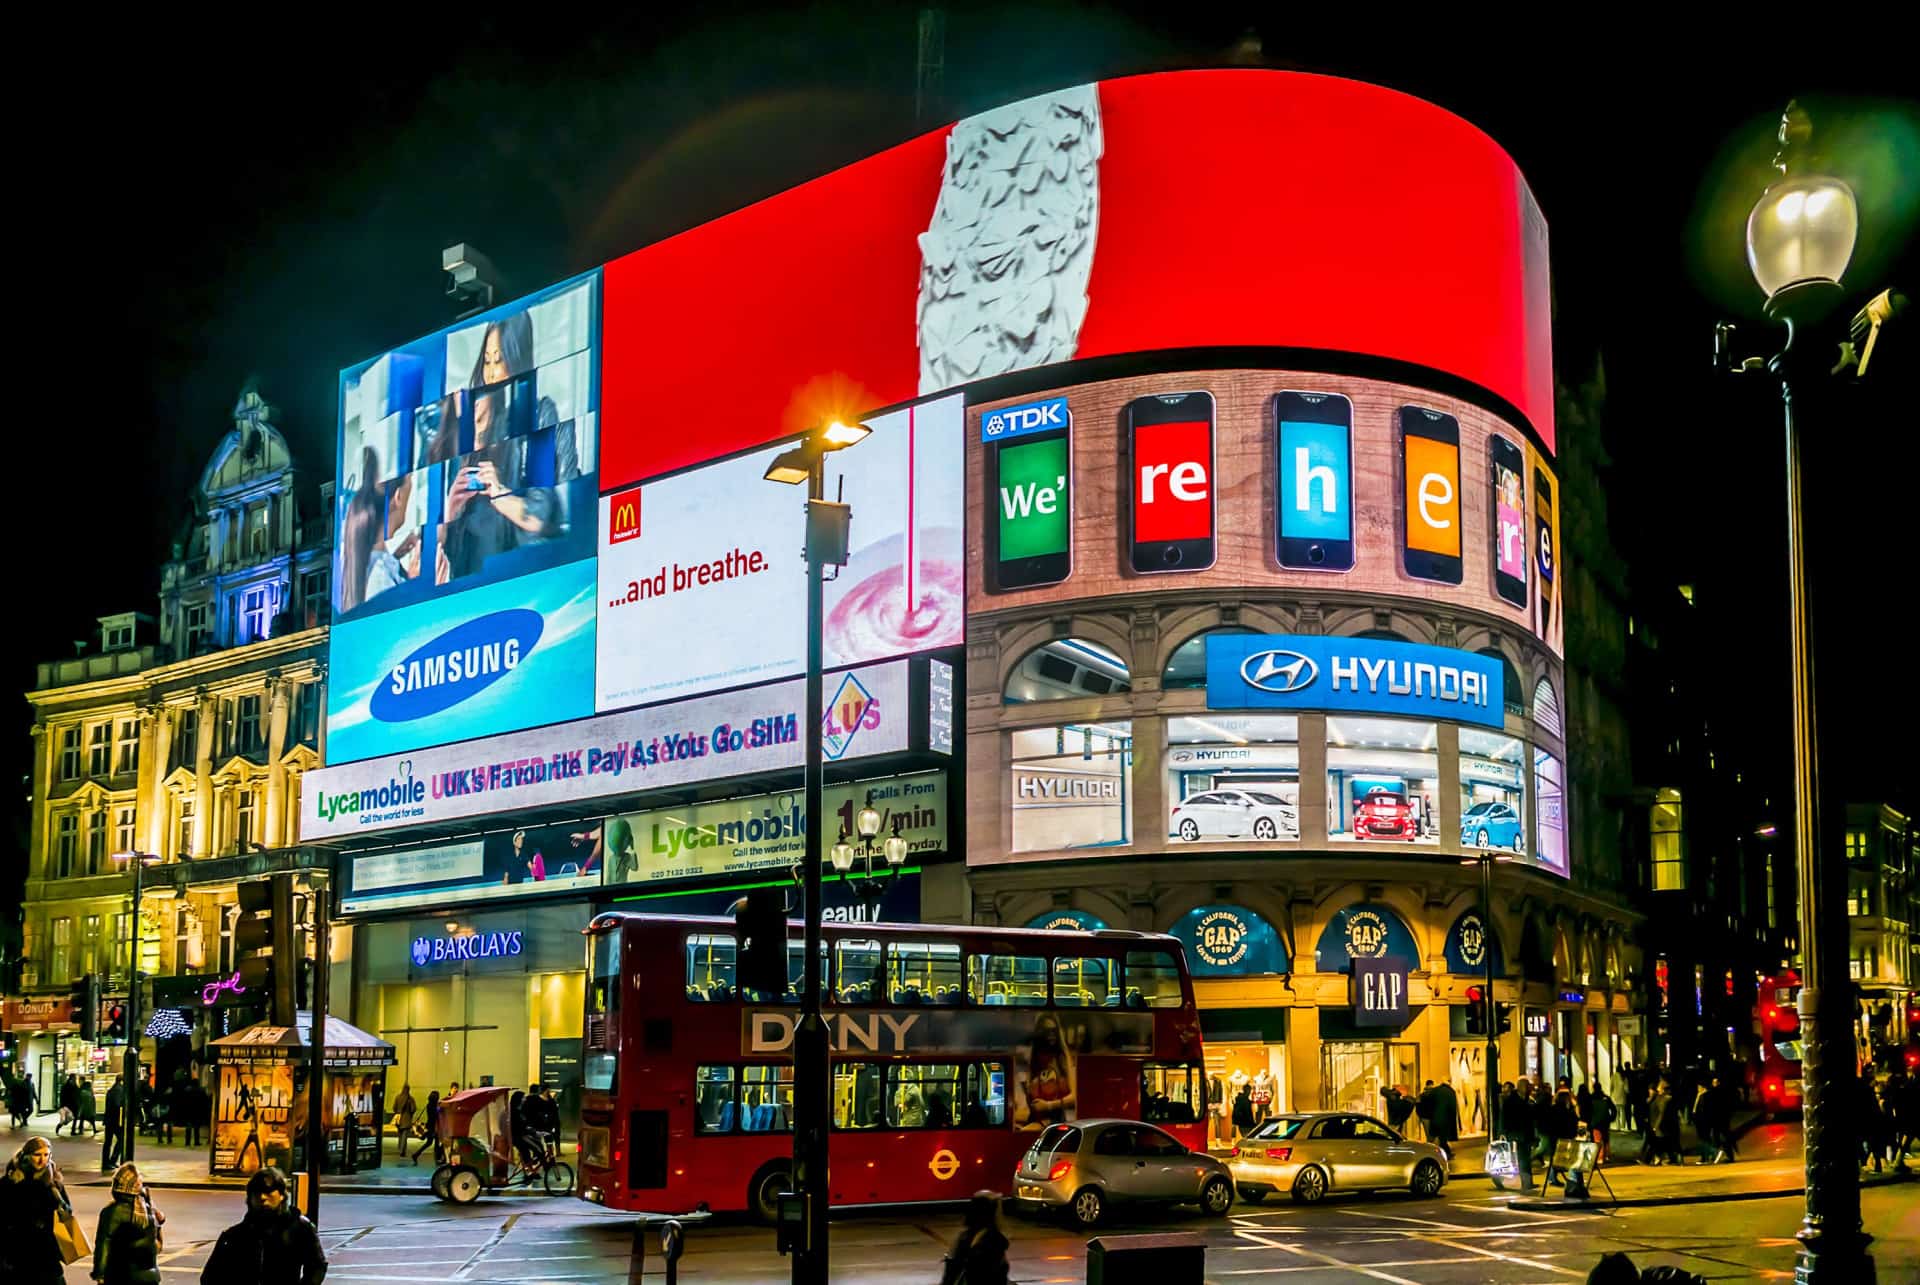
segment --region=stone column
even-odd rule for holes
[[[1326,715],[1319,713],[1305,713],[1298,716],[1299,808],[1300,839],[1304,848],[1324,848],[1328,843],[1328,796]]]
[[[1442,722],[1437,727],[1438,780],[1437,819],[1439,843],[1442,851],[1459,852],[1461,801],[1459,730],[1458,725]]]
[[[265,798],[259,810],[263,815],[263,830],[254,839],[269,848],[280,848],[288,841],[283,832],[285,812],[286,770],[281,761],[288,746],[292,681],[277,673],[270,673],[268,677],[267,785]]]
[[[206,857],[212,849],[213,811],[214,792],[211,781],[212,758],[214,751],[219,702],[200,687],[195,693],[197,716],[197,740],[194,759],[196,780],[193,794],[195,818],[194,838],[191,856],[195,858]]]

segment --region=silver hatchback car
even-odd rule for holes
[[[1113,1206],[1125,1203],[1196,1203],[1206,1215],[1226,1215],[1233,1201],[1233,1175],[1225,1163],[1203,1152],[1195,1152],[1161,1129],[1134,1121],[1111,1119],[1049,1125],[1036,1139],[1017,1166],[1013,1194],[1016,1204],[1052,1210],[1065,1209],[1083,1228],[1098,1225]]]
[[[1370,1116],[1340,1112],[1279,1115],[1262,1123],[1240,1141],[1228,1163],[1240,1197],[1255,1204],[1272,1192],[1286,1192],[1304,1204],[1317,1202],[1331,1191],[1401,1188],[1427,1198],[1438,1194],[1448,1178],[1446,1157],[1432,1144],[1410,1140]]]

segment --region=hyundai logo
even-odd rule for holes
[[[1313,661],[1300,653],[1288,650],[1267,650],[1249,655],[1240,666],[1240,675],[1249,686],[1265,691],[1284,694],[1301,690],[1311,685],[1317,678],[1317,667]]]

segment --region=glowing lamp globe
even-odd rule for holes
[[[1748,261],[1758,285],[1770,298],[1789,286],[1812,282],[1837,283],[1851,258],[1858,230],[1858,208],[1853,192],[1843,181],[1829,177],[1812,175],[1787,178],[1767,190],[1748,218],[1746,238]]]

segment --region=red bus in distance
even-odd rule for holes
[[[1800,1028],[1797,1005],[1801,984],[1798,972],[1788,969],[1758,980],[1755,1017],[1760,1059],[1759,1083],[1760,1105],[1767,1112],[1799,1109],[1802,1105],[1802,1085]]]
[[[1019,1159],[1043,1127],[1062,1120],[1121,1117],[1155,1122],[1196,1150],[1206,1147],[1200,1027],[1184,952],[1171,936],[1114,930],[1082,932],[947,925],[828,924],[823,928],[825,1011],[832,1048],[830,1199],[834,1207],[963,1199],[981,1188],[1009,1191]],[[777,1193],[790,1187],[794,1035],[804,957],[797,924],[790,925],[788,989],[780,995],[745,991],[737,985],[735,924],[730,918],[604,913],[590,923],[578,1193],[615,1209],[653,1212],[746,1211],[771,1222]]]

